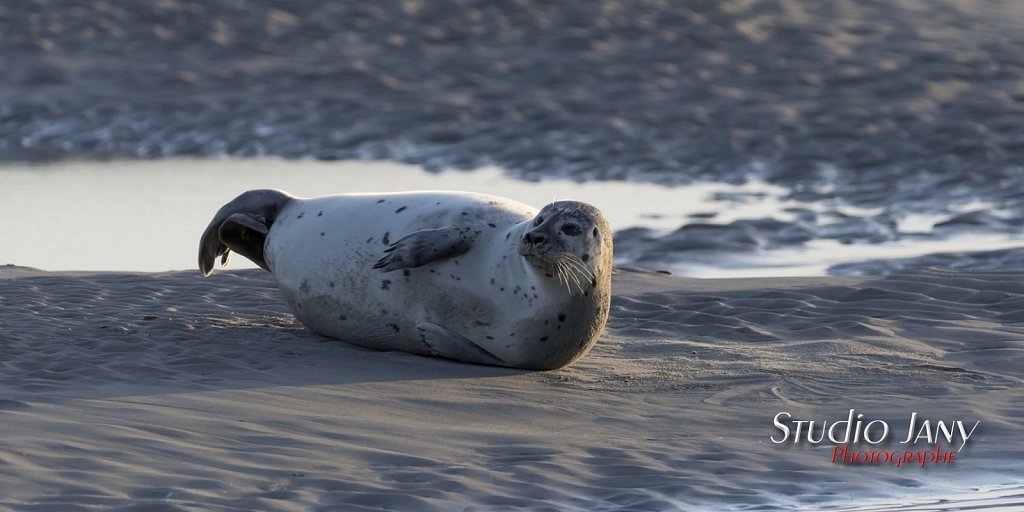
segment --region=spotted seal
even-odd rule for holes
[[[218,257],[224,265],[233,250],[271,272],[293,314],[312,331],[364,347],[437,356],[472,363],[548,371],[568,365],[590,351],[603,330],[609,313],[611,292],[612,238],[608,223],[598,209],[578,201],[556,201],[539,210],[503,197],[463,192],[417,192],[378,194],[348,194],[302,199],[277,190],[247,191],[220,209],[201,237],[198,263],[204,276],[210,275]]]

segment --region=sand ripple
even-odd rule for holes
[[[541,374],[473,366],[403,354],[366,351],[310,333],[289,316],[267,275],[258,271],[225,272],[205,281],[194,274],[49,273],[7,268],[0,272],[0,414],[5,428],[0,440],[0,510],[503,510],[835,509],[850,506],[847,495],[877,498],[880,511],[895,497],[919,496],[950,474],[967,477],[945,503],[1022,503],[1020,491],[973,490],[977,485],[1008,483],[1021,479],[1019,426],[1024,419],[1024,282],[1017,273],[919,270],[882,277],[702,281],[620,270],[608,333],[590,355],[571,369]],[[910,412],[983,421],[979,438],[953,467],[932,470],[831,466],[827,449],[771,445],[771,418],[782,409],[809,419],[840,419],[849,407],[900,425]]]

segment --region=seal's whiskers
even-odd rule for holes
[[[590,269],[579,257],[571,253],[567,253],[568,262],[570,263],[582,273],[584,277],[588,280],[592,280],[596,277]]]
[[[585,293],[585,285],[590,283],[594,278],[592,271],[574,254],[569,253],[564,255],[560,258],[566,269],[568,269],[574,282],[581,293]]]
[[[563,273],[566,290],[570,295],[573,293],[572,286],[573,282],[571,280],[573,277],[573,271],[565,260],[560,258],[559,261],[562,275]]]
[[[556,259],[551,263],[552,267],[552,271],[555,273],[558,278],[560,285],[565,286],[567,291],[569,291],[568,285],[566,280],[565,273],[561,260]]]
[[[560,282],[566,287],[566,291],[572,294],[573,292],[572,288],[575,287],[581,294],[585,292],[585,287],[593,278],[593,274],[579,258],[573,254],[569,253],[564,253],[559,255],[553,262],[554,267],[559,276]]]

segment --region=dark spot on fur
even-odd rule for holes
[[[371,243],[373,239],[372,237],[371,237],[366,240],[366,243]]]
[[[383,244],[388,245],[390,245],[389,234],[389,232],[385,232],[385,233],[382,238],[382,240]]]
[[[381,283],[381,289],[384,290],[389,290],[389,285],[390,287],[391,281],[389,280],[383,280]]]
[[[466,216],[464,215],[468,215],[468,213],[464,211],[460,213],[462,214],[460,215]]]
[[[333,281],[329,281],[329,286],[331,287],[335,287],[335,282]]]
[[[319,211],[317,215],[317,217],[321,217],[323,213],[323,211]]]
[[[492,223],[488,223],[488,226],[492,228],[496,228],[497,227],[496,224]]]
[[[549,278],[553,278],[553,275],[549,273],[545,273],[545,276]]]
[[[510,238],[511,233],[509,233],[511,232],[507,233],[505,238],[507,239]]]
[[[549,323],[548,319],[547,321],[546,319],[544,322],[544,325],[548,325]]]
[[[439,201],[435,203],[437,204],[435,205],[439,205],[443,204]]]
[[[405,206],[403,206],[399,208],[395,211],[396,214],[401,212],[405,210],[407,207]]]
[[[549,338],[546,336],[539,338],[539,341],[544,342],[548,340]]]
[[[403,269],[403,274],[405,277],[409,277],[411,274],[411,272],[407,269]]]
[[[343,320],[347,320],[347,316],[343,314],[339,314],[341,315],[338,315],[338,319]]]
[[[500,287],[500,291],[505,291],[505,288],[504,287]]]
[[[401,332],[399,326],[393,323],[389,323],[391,324],[386,324],[393,329],[395,333]]]
[[[558,316],[558,320],[561,322],[565,321],[566,317],[565,313],[559,313]]]
[[[492,340],[496,339],[492,336],[485,336],[486,339]]]
[[[320,235],[321,236],[325,236],[325,232],[321,232]]]
[[[490,284],[493,285],[495,284],[495,279],[493,278],[490,279]]]
[[[584,291],[583,295],[585,296],[589,296],[589,293],[586,291]]]
[[[587,261],[590,259],[590,255],[588,254],[583,254],[581,257],[582,261],[586,262]]]
[[[383,203],[386,201],[383,199],[379,199],[377,202],[378,204]]]

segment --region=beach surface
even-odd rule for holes
[[[399,353],[367,351],[308,332],[288,313],[269,274],[256,270],[224,271],[204,280],[198,273],[49,272],[0,266],[0,422],[0,509],[45,511],[108,510],[533,510],[950,510],[959,507],[1024,505],[1021,426],[1024,413],[1024,281],[1020,272],[914,270],[883,277],[829,277],[700,280],[621,268],[613,278],[614,299],[608,330],[591,353],[571,368],[550,372],[527,372],[469,365]],[[952,465],[833,465],[831,444],[774,444],[773,416],[784,410],[801,419],[843,420],[850,409],[888,421],[900,441],[912,411],[922,418],[982,422]]]

